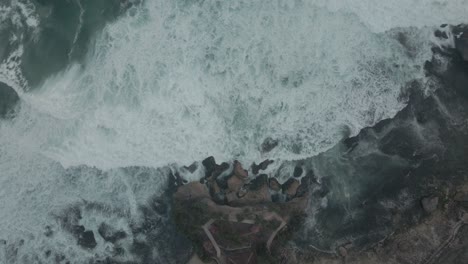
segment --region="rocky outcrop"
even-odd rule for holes
[[[297,244],[310,243],[300,250],[295,249],[285,250],[297,260],[285,263],[407,264],[468,263],[467,217],[468,205],[465,200],[468,170],[468,137],[466,122],[468,115],[468,76],[467,43],[465,37],[467,26],[453,27],[446,25],[434,34],[443,43],[433,49],[434,57],[424,65],[432,88],[439,88],[429,95],[424,95],[421,91],[428,88],[417,82],[408,83],[406,98],[408,105],[393,118],[381,121],[373,127],[364,129],[355,137],[345,139],[341,147],[346,151],[330,152],[340,160],[329,159],[329,153],[314,159],[311,163],[318,166],[318,170],[329,175],[319,178],[324,190],[310,195],[311,199],[322,196],[326,197],[327,207],[318,209],[314,229],[320,230],[316,236],[311,229],[305,229],[307,239],[297,239]],[[346,165],[337,170],[342,176],[333,175],[330,171],[344,161]],[[456,47],[448,46],[455,42]],[[454,41],[445,41],[453,37]]]
[[[462,58],[466,61],[468,61],[468,26],[466,25],[458,25],[460,26],[455,27],[453,31],[453,32],[455,36],[455,42],[456,48],[460,54]]]
[[[197,227],[204,226],[208,229],[182,227],[196,245],[200,245],[197,253],[204,259],[214,257],[222,263],[240,263],[228,259],[232,243],[237,242],[245,255],[238,251],[242,263],[249,263],[248,257],[256,255],[258,263],[302,263],[405,264],[468,263],[468,205],[467,201],[468,149],[468,137],[466,121],[468,117],[468,76],[466,26],[453,27],[446,25],[434,34],[443,41],[441,45],[433,49],[434,57],[425,64],[429,84],[416,81],[407,84],[400,98],[409,104],[393,118],[381,121],[374,126],[364,129],[356,136],[346,139],[332,150],[306,160],[286,162],[282,168],[293,176],[281,185],[274,177],[285,177],[282,173],[255,176],[262,170],[260,164],[252,166],[252,175],[247,175],[243,181],[233,180],[227,187],[217,186],[217,193],[224,195],[225,199],[218,200],[212,195],[197,202],[177,201],[176,215],[193,212]],[[220,230],[236,230],[235,234],[247,235],[250,228],[257,234],[262,234],[257,230],[269,230],[274,237],[270,245],[263,235],[261,240],[243,240],[235,235],[220,234]],[[274,212],[288,227],[272,231],[271,225]],[[304,225],[300,220],[303,212],[311,213],[312,225]],[[408,44],[403,34],[398,34],[398,40],[403,46]],[[247,244],[266,245],[262,251],[259,246],[255,252]],[[289,228],[303,228],[288,238]],[[422,94],[431,84],[429,88],[440,87],[431,94]],[[249,229],[232,223],[250,224]],[[245,175],[237,163],[238,175]],[[274,149],[262,148],[263,154]],[[456,47],[444,47],[454,42]],[[195,213],[189,204],[198,208]],[[282,243],[290,238],[292,243]],[[222,225],[212,227],[213,222]],[[198,230],[195,235],[189,230]]]
[[[18,95],[15,90],[4,83],[0,82],[0,118],[7,118],[12,116],[19,99]]]
[[[189,184],[183,185],[179,187],[177,192],[174,194],[174,198],[180,200],[196,200],[200,198],[206,198],[210,197],[209,191],[206,185],[199,182],[190,182]],[[219,188],[218,187],[217,192],[219,192]]]
[[[300,182],[296,179],[291,178],[282,185],[282,189],[284,194],[285,194],[290,198],[294,197],[295,196],[300,185]]]
[[[208,158],[203,163],[207,172],[205,183],[193,182],[180,186],[174,194],[173,213],[176,224],[194,243],[198,256],[205,260],[213,257],[222,263],[255,263],[262,258],[271,260],[277,258],[276,251],[272,253],[271,248],[286,243],[292,233],[293,228],[283,234],[281,239],[275,239],[282,232],[287,223],[296,219],[301,219],[307,204],[305,197],[296,198],[295,193],[301,183],[295,179],[284,189],[290,200],[272,200],[272,195],[281,191],[282,187],[276,179],[264,174],[250,177],[239,161],[233,161],[232,170],[227,176],[222,176],[214,172],[218,166],[213,158]],[[227,186],[220,186],[217,181],[219,177],[227,177]],[[269,164],[269,160],[262,164]],[[259,250],[264,247],[265,251]],[[191,219],[190,223],[186,219]]]
[[[79,245],[85,248],[91,249],[95,248],[97,244],[95,239],[93,231],[88,230],[83,232],[79,235],[78,242]]]

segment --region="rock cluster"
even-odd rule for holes
[[[194,243],[198,248],[195,252],[203,259],[214,258],[221,263],[257,263],[256,259],[275,258],[275,253],[271,249],[288,240],[288,233],[295,229],[291,227],[284,231],[285,226],[292,220],[302,219],[307,203],[306,195],[308,188],[305,180],[300,182],[298,173],[283,184],[276,179],[265,174],[256,175],[274,161],[266,160],[258,165],[254,163],[250,168],[251,176],[238,160],[231,164],[225,163],[218,165],[213,157],[209,157],[202,162],[205,172],[205,177],[200,181],[192,182],[179,186],[173,197],[174,198],[173,211],[176,224]],[[189,216],[191,220],[190,224],[186,221]],[[276,238],[281,234],[281,239]]]

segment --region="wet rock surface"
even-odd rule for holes
[[[315,157],[280,165],[292,174],[280,184],[274,175],[258,175],[262,167],[253,163],[252,174],[247,176],[242,195],[249,198],[243,204],[239,195],[229,196],[238,186],[227,191],[218,186],[217,193],[226,193],[230,198],[225,201],[201,204],[199,209],[211,211],[210,218],[234,218],[238,221],[243,220],[240,213],[256,204],[261,204],[264,209],[274,211],[276,207],[289,225],[300,230],[287,238],[281,236],[284,229],[275,237],[277,243],[266,256],[271,257],[266,263],[393,263],[397,264],[418,263],[468,263],[465,216],[468,209],[466,201],[468,184],[468,131],[468,73],[467,58],[468,43],[464,37],[467,26],[444,26],[433,34],[444,41],[454,36],[456,45],[455,49],[448,47],[435,48],[432,60],[427,62],[425,67],[430,85],[438,87],[433,94],[426,95],[422,92],[427,84],[415,80],[403,88],[402,98],[409,104],[393,118],[381,121],[373,127],[363,129],[357,136],[346,139],[334,148]],[[293,219],[283,212],[307,212],[309,218],[314,219],[313,226]],[[190,236],[195,244],[207,244],[203,233]],[[203,256],[212,256],[217,253],[211,247],[194,251]],[[404,34],[398,37],[402,45],[408,45]],[[262,147],[263,152],[271,151],[274,147]],[[442,67],[448,61],[448,67]],[[261,251],[256,253],[263,256]]]
[[[119,240],[122,239],[126,238],[127,236],[126,232],[121,230],[117,230],[111,226],[105,223],[101,223],[98,230],[99,235],[106,241],[113,243],[114,243]]]
[[[255,176],[256,175],[261,171],[259,170],[266,170],[269,165],[275,161],[267,159],[258,164],[258,165],[254,162],[251,167],[252,168],[252,172]]]
[[[15,90],[9,86],[4,83],[0,82],[0,118],[5,118],[12,117],[14,113],[15,108],[19,100],[19,97]]]
[[[263,142],[261,146],[261,152],[266,153],[272,151],[277,145],[278,147],[279,141],[270,137],[267,137]]]
[[[462,58],[466,61],[468,61],[468,29],[465,25],[461,25],[454,28],[453,32],[455,35],[455,40],[456,48],[460,54]]]
[[[91,249],[95,247],[96,247],[97,244],[95,239],[93,231],[88,230],[88,231],[81,232],[79,236],[78,243],[79,245],[85,248]]]
[[[215,259],[223,263],[260,263],[257,261],[265,261],[271,263],[279,260],[280,254],[270,254],[272,248],[285,244],[290,238],[295,229],[290,227],[289,232],[282,232],[282,239],[277,239],[278,232],[284,229],[287,224],[302,218],[307,201],[305,198],[297,198],[288,202],[280,199],[272,200],[272,193],[280,191],[281,187],[279,182],[265,174],[250,177],[239,161],[234,160],[226,189],[218,185],[216,179],[220,175],[212,174],[208,179],[204,188],[200,182],[180,186],[174,195],[173,212],[174,220],[181,232],[187,235],[194,244],[195,253],[204,260]],[[200,195],[195,197],[190,194],[201,188],[211,190],[210,195]],[[209,159],[213,162],[205,162],[206,170],[217,166],[213,159]],[[294,180],[298,186],[300,181]],[[190,223],[185,219],[191,218]]]
[[[394,117],[362,130],[357,136],[346,139],[331,150],[312,158],[280,164],[281,173],[269,171],[270,159],[254,164],[248,172],[238,160],[217,164],[213,156],[185,168],[152,169],[141,167],[124,168],[126,174],[139,179],[161,179],[167,176],[167,187],[164,192],[136,205],[131,211],[115,208],[105,203],[86,201],[71,205],[53,216],[58,225],[44,226],[43,239],[56,239],[63,236],[76,242],[92,263],[187,263],[195,253],[207,264],[215,258],[226,263],[349,263],[357,264],[468,263],[468,177],[468,124],[468,74],[463,40],[456,40],[457,47],[434,49],[434,58],[426,63],[426,70],[432,86],[440,88],[428,96],[421,92],[427,84],[417,81],[410,83],[403,89],[402,98],[409,104]],[[52,248],[40,252],[44,263],[73,263],[73,256]],[[10,263],[16,263],[23,244],[18,241],[0,240],[0,246]],[[123,229],[109,220],[99,220],[94,225],[84,220],[97,214],[101,217],[122,220],[125,224]],[[434,35],[440,38],[457,36],[456,32],[449,34],[447,30],[464,31],[463,27],[446,26]],[[184,172],[204,171],[203,179],[187,182]],[[279,142],[269,138],[260,149],[263,154],[273,150]],[[92,175],[104,177],[105,173],[93,168],[81,168],[84,174],[93,171]],[[405,37],[400,35],[400,41],[406,45]],[[131,218],[132,213],[138,215],[136,220]],[[448,61],[447,69],[441,66]],[[104,255],[100,248],[107,248]],[[151,185],[144,181],[141,185]]]
[[[307,233],[307,237],[297,238],[296,243],[305,245],[297,255],[299,263],[399,263],[461,263],[468,262],[467,254],[461,253],[468,249],[468,244],[462,239],[466,225],[461,219],[467,208],[461,200],[468,184],[468,164],[463,161],[468,155],[468,132],[465,121],[468,117],[468,69],[464,52],[467,46],[463,39],[457,39],[456,50],[447,47],[434,50],[434,58],[426,63],[426,70],[432,83],[439,87],[431,96],[422,95],[423,84],[417,82],[409,83],[406,89],[408,105],[393,118],[381,121],[373,127],[364,129],[355,137],[344,140],[342,145],[310,160],[322,176],[320,182],[323,187],[318,193],[327,199],[327,207],[311,207],[307,210],[316,210],[317,225],[313,226],[321,232],[315,235],[312,229],[306,227],[298,234]],[[446,29],[452,30],[456,39],[465,28],[447,26],[435,35],[443,40],[450,35]],[[447,68],[442,67],[444,61],[450,62]],[[312,238],[317,238],[314,243],[307,245]],[[333,151],[337,159],[329,158]],[[339,171],[341,176],[332,173]],[[347,253],[344,257],[343,246]]]

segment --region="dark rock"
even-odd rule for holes
[[[457,51],[459,52],[462,58],[466,61],[468,61],[468,26],[464,25],[460,25],[453,30],[455,35],[455,42]]]
[[[408,32],[398,32],[396,35],[396,39],[406,50],[407,55],[411,57],[413,57],[416,55],[417,49],[414,45],[414,43]]]
[[[229,169],[230,166],[229,165],[227,162],[224,162],[219,165],[217,165],[215,166],[215,170],[213,172],[213,176],[216,177],[220,176],[220,175],[228,169]]]
[[[295,196],[300,185],[299,181],[296,179],[291,178],[285,182],[282,186],[283,193],[287,195],[289,196],[287,197],[293,197]]]
[[[191,173],[195,172],[197,168],[197,163],[193,162],[195,163],[193,163],[189,166],[185,166],[183,167]]]
[[[300,177],[303,173],[303,171],[302,167],[298,166],[297,165],[294,169],[293,176],[296,178]]]
[[[56,263],[60,263],[65,260],[65,256],[61,254],[56,254],[55,257],[55,261]]]
[[[233,174],[242,179],[246,179],[248,176],[248,171],[244,169],[243,169],[242,165],[239,161],[235,160],[234,163],[234,170]]]
[[[275,191],[280,191],[281,189],[281,185],[276,178],[272,177],[273,178],[269,178],[269,185],[270,189],[271,189]]]
[[[225,194],[219,186],[216,181],[215,181],[211,183],[209,193],[214,201],[219,204],[224,204],[226,203],[226,199]]]
[[[255,163],[253,163],[251,167],[252,168],[252,172],[255,176],[261,170],[265,170],[270,164],[274,162],[275,161],[271,160],[268,159],[263,161],[258,165]]]
[[[44,254],[46,258],[50,257],[51,254],[51,250],[46,250]]]
[[[151,247],[147,244],[143,242],[135,241],[134,242],[131,249],[132,253],[133,253],[141,258],[142,259],[147,261],[141,262],[144,263],[150,263],[151,253]]]
[[[121,239],[123,239],[127,237],[127,233],[121,230],[117,230],[111,226],[103,222],[99,227],[98,230],[98,232],[102,238],[106,241],[113,243]]]
[[[449,39],[448,38],[448,37],[447,33],[439,30],[436,30],[434,33],[435,36],[439,38]]]
[[[123,256],[125,254],[125,250],[121,247],[118,247],[114,248],[114,255],[117,256]]]
[[[19,100],[19,97],[15,90],[9,86],[1,82],[0,83],[0,118],[8,118],[12,116],[13,114],[14,109]]]
[[[211,156],[202,161],[202,164],[205,168],[205,177],[210,177],[215,169],[217,165],[213,156]]]
[[[348,151],[352,151],[359,143],[359,139],[360,140],[358,136],[354,136],[356,137],[352,137],[346,138],[343,142],[343,143],[348,150]]]
[[[267,137],[264,141],[261,146],[261,152],[265,153],[269,152],[275,148],[279,143],[279,141],[271,138],[272,137]]]
[[[270,192],[268,186],[268,176],[264,174],[260,175],[249,183],[248,189],[244,195],[243,188],[238,192],[238,196],[240,199],[236,201],[234,205],[248,205],[260,203],[271,202],[271,197]]]
[[[433,196],[429,197],[426,197],[422,199],[421,200],[421,204],[423,208],[426,212],[431,213],[437,209],[438,203],[438,197],[434,197]]]
[[[216,165],[216,167],[212,174],[212,177],[214,177],[218,184],[222,189],[227,189],[228,187],[228,182],[227,182],[229,177],[224,177],[227,176],[222,174],[225,173],[229,168],[230,167],[228,163],[224,162],[220,165]],[[223,175],[223,177],[219,177],[222,176]]]
[[[88,249],[92,249],[96,247],[97,244],[95,239],[93,231],[87,230],[89,231],[84,231],[81,235],[78,240],[78,244],[83,247]]]
[[[44,235],[47,237],[51,237],[53,235],[53,231],[51,227],[50,226],[46,226],[45,229]]]
[[[62,216],[59,217],[59,221],[60,220],[63,227],[68,231],[74,234],[74,230],[78,224],[80,219],[82,218],[81,209],[77,206],[71,206],[64,211]]]
[[[250,182],[249,186],[249,190],[253,191],[257,191],[261,189],[265,186],[268,186],[268,175],[264,174],[258,175],[255,179]]]

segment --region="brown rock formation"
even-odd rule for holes
[[[270,192],[280,191],[280,185],[276,179],[268,179],[268,175],[262,174],[247,183],[248,176],[247,172],[238,161],[234,161],[233,173],[227,180],[227,188],[224,189],[218,185],[214,176],[209,177],[205,185],[199,182],[193,182],[179,187],[174,195],[173,213],[175,221],[179,229],[193,241],[198,255],[203,260],[215,259],[219,263],[257,263],[261,259],[274,259],[279,257],[278,253],[269,250],[276,244],[282,244],[286,242],[288,235],[281,235],[282,239],[277,241],[278,234],[282,232],[289,221],[302,216],[308,200],[304,198],[294,198],[282,203],[273,203]],[[299,186],[299,181],[294,180],[287,189],[292,198]],[[218,166],[210,161],[205,163],[212,168]],[[225,196],[224,202],[219,200],[219,196]],[[258,251],[259,248],[267,249]]]

